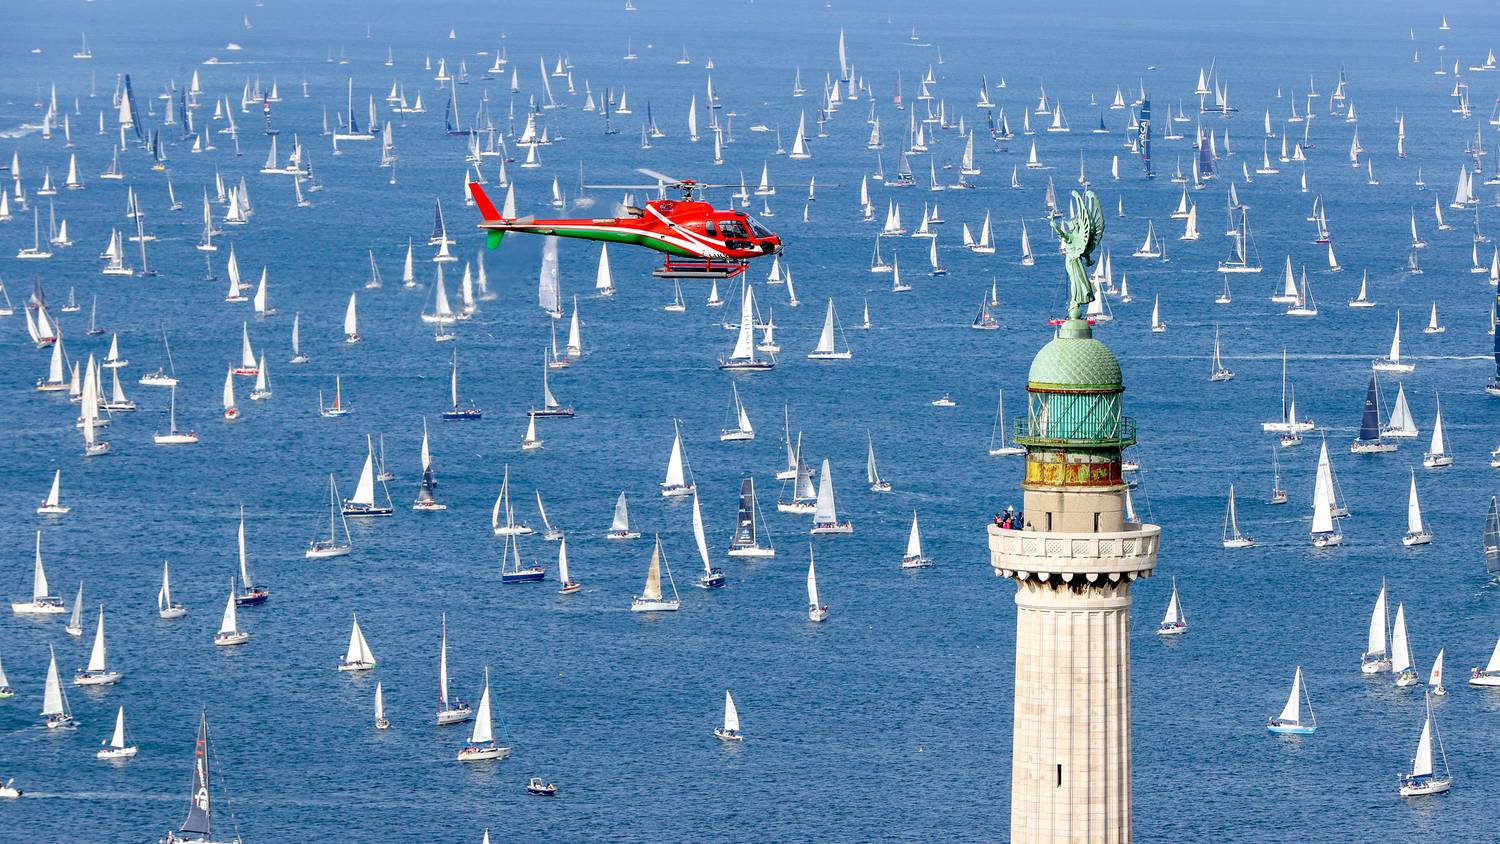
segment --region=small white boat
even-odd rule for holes
[[[49,586],[44,568],[40,547],[41,543],[41,532],[39,529],[36,533],[33,579],[33,593],[30,600],[11,602],[11,608],[16,615],[61,615],[67,611],[61,598],[50,594]]]
[[[923,553],[917,514],[914,510],[905,553],[901,564],[903,569],[914,569],[930,567],[934,561]]]
[[[377,681],[375,692],[374,709],[375,707],[375,728],[378,730],[385,730],[389,728],[390,722],[386,716],[384,704],[383,686],[381,682]]]
[[[1157,631],[1158,635],[1168,636],[1185,634],[1188,628],[1184,613],[1182,609],[1174,576],[1172,583],[1172,590],[1168,605]]]
[[[726,689],[723,719],[722,726],[714,730],[715,737],[725,742],[739,742],[743,740],[743,735],[741,734],[739,717],[731,693]]]
[[[1222,545],[1225,549],[1238,549],[1252,547],[1254,543],[1253,539],[1240,531],[1237,522],[1237,512],[1233,483],[1229,487],[1223,530]]]
[[[830,462],[826,457],[822,463],[818,491],[811,530],[812,535],[843,534],[852,534],[854,529],[851,521],[838,522],[835,496],[831,474]]]
[[[867,481],[872,492],[887,493],[892,492],[892,484],[881,476],[876,461],[873,445],[872,435],[867,428]]]
[[[1387,611],[1387,596],[1386,585],[1383,579],[1381,589],[1378,595],[1369,621],[1366,650],[1361,657],[1361,674],[1374,675],[1386,672],[1391,669],[1392,661],[1388,646],[1389,617]],[[1500,643],[1497,644],[1496,656],[1500,657]],[[1500,668],[1500,658],[1491,659]],[[1500,686],[1500,680],[1495,684]]]
[[[605,539],[622,540],[640,539],[641,534],[631,529],[629,523],[628,509],[625,492],[622,490],[617,499],[611,527],[605,535]]]
[[[811,622],[822,622],[827,618],[829,610],[828,605],[820,602],[815,570],[815,565],[812,545],[809,543],[809,564],[807,578],[808,608],[808,617]]]
[[[944,393],[941,397],[930,402],[931,406],[945,408],[957,407],[957,403],[952,399],[948,393]]]
[[[44,701],[42,713],[45,725],[48,729],[71,728],[75,726],[74,720],[65,690],[60,681],[54,648],[49,644],[49,664],[44,687]]]
[[[176,428],[175,403],[175,394],[176,386],[174,383],[171,387],[171,395],[169,405],[169,431],[166,435],[158,433],[153,435],[153,443],[160,445],[178,445],[195,444],[199,441],[195,431],[182,431]]]
[[[109,668],[107,662],[107,653],[105,635],[105,617],[104,606],[101,602],[96,627],[96,633],[87,667],[75,674],[74,684],[79,686],[102,685],[111,685],[119,682],[123,676],[121,672]]]
[[[691,468],[686,464],[678,420],[674,420],[674,439],[664,481],[659,484],[661,495],[665,497],[676,497],[693,495],[697,492],[695,483],[691,478]]]
[[[1425,719],[1410,772],[1400,775],[1399,794],[1403,797],[1422,796],[1444,793],[1451,789],[1452,781],[1445,750],[1432,713],[1431,700],[1428,695],[1425,700]],[[1436,770],[1433,749],[1435,739],[1442,762],[1441,774]]]
[[[446,615],[444,612],[441,622],[439,672],[439,698],[435,721],[439,727],[467,721],[474,716],[473,708],[465,701],[451,698],[449,694],[449,686],[446,633]]]
[[[1410,472],[1410,479],[1407,512],[1408,529],[1402,540],[1402,545],[1408,547],[1429,544],[1432,540],[1432,534],[1425,529],[1421,513],[1413,468]]]
[[[55,473],[49,492],[42,503],[37,507],[36,512],[42,515],[62,515],[70,512],[70,507],[60,504],[60,468]]]
[[[132,758],[138,754],[138,747],[128,741],[125,729],[125,720],[124,709],[123,705],[118,708],[114,729],[111,737],[103,742],[100,750],[96,752],[96,758],[102,760],[116,760]]]
[[[1500,640],[1498,640],[1486,665],[1483,669],[1478,667],[1472,668],[1468,683],[1472,686],[1500,687]]]
[[[644,612],[677,611],[680,607],[680,601],[671,572],[658,536],[654,544],[643,592],[632,600],[631,612]],[[665,566],[669,584],[673,593],[673,599],[665,599],[661,582],[661,570]]]
[[[186,615],[187,611],[181,603],[172,600],[170,577],[168,562],[164,559],[162,583],[158,593],[157,601],[159,617],[165,620],[180,618]]]
[[[229,597],[221,619],[221,626],[212,639],[215,646],[232,646],[242,644],[249,640],[250,636],[249,632],[238,629],[237,622],[236,602],[237,594],[237,582],[232,575],[231,580]]]
[[[1301,667],[1297,666],[1293,682],[1286,704],[1280,714],[1268,720],[1267,730],[1273,734],[1294,735],[1311,735],[1316,732],[1317,722],[1303,683]],[[1307,708],[1307,720],[1304,721],[1301,710],[1305,700]]]
[[[354,614],[350,637],[344,658],[337,666],[337,670],[341,672],[362,671],[373,669],[377,665],[377,661],[369,646],[358,621],[357,614]]]
[[[1430,445],[1428,451],[1424,453],[1423,462],[1424,467],[1430,469],[1448,468],[1454,464],[1454,457],[1446,449],[1440,398],[1438,398],[1436,408]]]
[[[1446,695],[1446,690],[1443,684],[1443,672],[1445,649],[1440,648],[1429,673],[1427,684],[1432,694],[1437,695]]]
[[[9,778],[0,783],[0,799],[18,799],[25,793],[14,785],[14,778]]]
[[[484,684],[469,740],[457,753],[456,760],[467,762],[495,760],[503,759],[512,752],[511,746],[499,744],[494,740],[488,677],[488,666],[484,670]]]
[[[347,520],[339,506],[339,500],[334,475],[329,473],[329,516],[328,537],[310,540],[304,556],[309,559],[322,559],[346,555],[352,552],[352,539],[349,532]],[[337,531],[342,525],[343,537],[340,541]]]

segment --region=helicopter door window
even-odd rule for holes
[[[738,220],[724,220],[719,222],[720,233],[725,239],[727,246],[732,249],[740,249],[749,248],[748,234],[744,226]]]
[[[716,222],[712,220],[708,220],[704,225],[706,233],[710,236],[717,237],[718,233]]]

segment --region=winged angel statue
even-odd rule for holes
[[[1073,190],[1070,205],[1071,216],[1062,226],[1053,222],[1052,228],[1061,241],[1066,257],[1066,268],[1070,280],[1068,314],[1069,319],[1079,319],[1085,307],[1096,298],[1097,292],[1087,269],[1095,264],[1092,255],[1102,239],[1104,224],[1100,201],[1094,192],[1088,190],[1082,195]]]

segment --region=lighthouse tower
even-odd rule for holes
[[[1131,704],[1129,646],[1130,586],[1135,579],[1153,573],[1160,527],[1135,522],[1127,504],[1121,451],[1135,442],[1135,421],[1123,415],[1123,378],[1118,360],[1078,315],[1076,309],[1034,359],[1029,372],[1027,414],[1014,420],[1015,442],[1026,449],[1023,522],[1015,530],[989,526],[990,559],[997,575],[1015,580],[1017,609],[1010,836],[1011,842],[1129,842],[1131,838]]]

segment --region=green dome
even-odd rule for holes
[[[1107,346],[1091,336],[1090,330],[1070,330],[1066,324],[1056,337],[1044,346],[1033,359],[1028,377],[1029,385],[1039,387],[1052,386],[1123,390],[1122,370],[1117,359]]]

